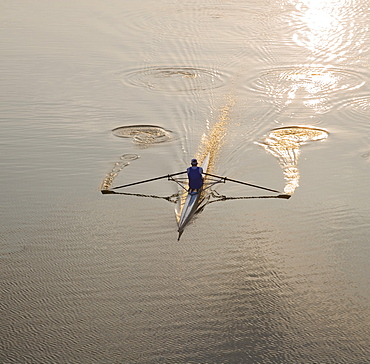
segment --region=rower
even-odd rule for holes
[[[187,171],[189,183],[189,193],[196,193],[202,187],[203,183],[203,179],[202,175],[203,171],[202,167],[198,167],[197,165],[198,163],[196,159],[192,159],[191,162],[191,167],[188,168]]]

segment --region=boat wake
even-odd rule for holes
[[[326,130],[304,126],[291,126],[287,127],[277,128],[270,131],[263,141],[255,143],[265,148],[264,149],[278,159],[280,165],[281,165],[286,183],[284,190],[284,194],[292,195],[297,187],[299,186],[299,177],[298,160],[301,152],[300,147],[307,142],[327,140],[329,134]]]
[[[106,175],[101,185],[100,190],[104,193],[108,193],[104,191],[108,191],[111,187],[115,178],[121,170],[129,165],[131,161],[135,160],[139,158],[139,156],[135,154],[124,154],[120,157],[120,161],[116,162],[114,166],[110,172]]]

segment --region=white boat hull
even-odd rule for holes
[[[189,222],[197,210],[202,200],[203,188],[201,188],[198,192],[194,193],[190,193],[188,192],[184,203],[178,223],[179,239],[188,222]],[[201,167],[203,168],[203,172],[207,172],[210,156],[210,154],[208,154],[202,163]]]

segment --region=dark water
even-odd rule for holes
[[[0,257],[1,261],[1,363],[370,363],[369,263],[370,79],[369,3],[365,0],[185,1],[1,1],[0,85],[1,207]],[[209,203],[177,241],[175,205],[162,199],[100,194],[100,189],[184,170],[193,156],[202,157],[207,150],[212,153],[212,172],[290,193],[291,199],[242,199]],[[132,188],[129,192],[165,197],[177,193],[176,184],[162,180]],[[216,188],[220,196],[257,197],[268,193],[228,182]]]

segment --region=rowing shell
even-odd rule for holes
[[[187,183],[181,178],[176,177],[187,172],[183,171],[145,180],[114,187],[110,189],[104,187],[100,192],[104,194],[117,194],[114,190],[154,181],[166,178],[170,181],[174,181],[184,189],[187,193],[183,193],[181,198],[179,201],[179,210],[176,210],[176,215],[178,223],[179,240],[183,232],[185,227],[194,215],[197,212],[205,206],[204,200],[211,195],[206,193],[205,191],[218,183],[225,183],[228,181],[261,189],[280,194],[277,196],[267,196],[255,197],[258,198],[280,198],[289,199],[292,195],[282,194],[277,190],[272,189],[225,177],[218,176],[208,173],[210,154],[208,154],[203,161],[201,166],[203,169],[203,173],[206,177],[206,180],[203,184],[202,188],[196,193],[191,193],[187,192]],[[127,195],[131,195],[143,197],[148,197],[163,198],[174,203],[171,199],[174,195],[167,197],[163,197],[152,195],[147,195],[123,192],[119,194]],[[238,199],[240,198],[227,198],[224,195],[225,199]]]
[[[181,211],[180,220],[179,218],[178,225],[179,239],[184,229],[187,224],[191,219],[197,210],[199,206],[203,199],[201,198],[203,193],[203,184],[202,188],[195,193],[188,192],[186,198],[185,202]],[[209,165],[210,154],[208,154],[203,161],[201,166],[203,170],[203,173],[206,173]]]

